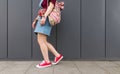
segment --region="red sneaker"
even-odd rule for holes
[[[43,68],[50,67],[51,66],[51,62],[47,63],[49,62],[43,61],[39,64],[35,66],[38,68]]]
[[[52,64],[54,65],[59,63],[63,58],[62,54],[61,53],[59,57],[55,57],[54,62]]]

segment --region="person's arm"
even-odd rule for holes
[[[48,7],[44,15],[43,14],[40,24],[41,22],[41,25],[45,24],[46,19],[49,14],[50,14],[54,7],[54,4],[51,2],[50,2]]]
[[[50,2],[48,7],[44,15],[46,17],[50,14],[54,7],[54,4],[51,2]]]
[[[39,15],[34,19],[34,20],[32,24],[32,28],[35,28],[36,22],[38,21]]]

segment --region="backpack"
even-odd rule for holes
[[[48,16],[49,22],[51,25],[51,26],[55,26],[56,24],[60,23],[61,19],[61,12],[64,8],[64,2],[62,1],[60,2],[56,1],[55,6],[51,12]],[[38,15],[40,16],[44,15],[44,14],[46,11],[47,10],[43,8],[38,11]]]

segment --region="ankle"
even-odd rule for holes
[[[45,62],[50,63],[50,60],[45,60]]]
[[[61,55],[59,54],[58,54],[54,57],[59,57]]]

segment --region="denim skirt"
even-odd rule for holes
[[[34,32],[37,36],[38,33],[42,33],[42,34],[50,36],[51,31],[52,27],[49,22],[48,18],[47,17],[46,21],[44,25],[41,25],[40,22],[41,18],[40,17],[36,24],[34,31]]]

